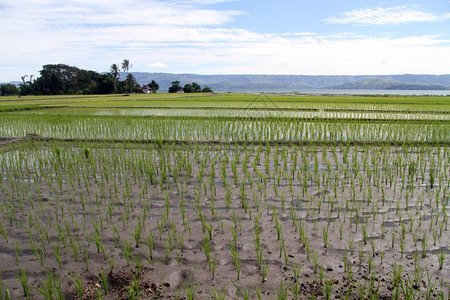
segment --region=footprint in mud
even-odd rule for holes
[[[184,285],[186,285],[186,283],[193,282],[194,278],[192,270],[186,269],[182,269],[184,270],[178,270],[170,274],[167,278],[165,285],[172,290],[178,290]]]

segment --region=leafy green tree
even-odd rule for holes
[[[81,70],[75,67],[62,64],[50,64],[42,66],[44,67],[40,72],[40,77],[36,80],[35,85],[35,89],[38,94],[54,95],[67,94],[77,94],[81,90],[87,87],[81,84],[85,81],[77,78],[80,74]]]
[[[3,96],[13,95],[17,95],[19,94],[19,90],[16,85],[12,84],[0,84],[0,94]]]
[[[183,87],[183,91],[186,93],[196,93],[201,92],[201,86],[194,82],[191,84],[187,84]]]
[[[117,91],[117,86],[116,81],[112,75],[110,74],[97,74],[94,81],[93,80],[92,88],[89,90],[89,94],[105,94],[116,93]]]
[[[183,86],[183,91],[186,93],[193,93],[194,91],[193,85],[188,83],[189,84],[185,84],[184,88]]]
[[[208,87],[204,87],[201,92],[206,93],[213,93],[213,90],[212,89]]]
[[[159,84],[157,84],[153,79],[148,85],[152,90],[153,93],[156,93],[157,90],[159,90]]]
[[[201,88],[200,85],[196,84],[198,83],[193,82],[192,85],[193,91],[194,93],[198,93],[201,92]]]
[[[171,93],[175,93],[182,90],[183,89],[180,85],[180,81],[173,81],[171,84],[171,85],[168,90],[170,94]]]
[[[50,64],[48,65],[44,65],[40,73],[41,76],[34,81],[24,85],[21,84],[21,94],[38,94],[51,95],[74,94],[111,93],[114,91],[114,80],[112,76],[108,74],[106,76],[90,70],[83,70],[76,67],[63,64]]]
[[[119,93],[123,93],[127,95],[130,93],[137,92],[139,85],[133,75],[130,72],[125,79],[126,80],[120,81],[118,83],[118,91]]]
[[[140,87],[139,82],[138,84],[134,76],[131,73],[127,75],[126,82],[126,87],[127,85],[130,89],[131,94],[132,93],[137,92],[139,87]]]

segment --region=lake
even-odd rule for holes
[[[306,89],[304,90],[262,90],[247,90],[225,91],[219,90],[215,92],[224,93],[228,92],[243,93],[284,93],[307,94],[325,94],[348,95],[394,95],[409,96],[407,95],[416,96],[430,95],[433,96],[450,96],[450,90],[357,90],[335,89]]]

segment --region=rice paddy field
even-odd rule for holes
[[[359,96],[247,94],[155,94],[151,95],[0,97],[0,299],[404,299],[448,299],[450,282],[450,235],[448,229],[450,180],[450,96]]]

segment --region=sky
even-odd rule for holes
[[[350,0],[346,1],[326,0],[271,0],[101,0],[0,0],[0,82],[20,80],[23,75],[38,75],[43,65],[61,63],[99,72],[107,72],[113,63],[119,64],[127,58],[132,65],[131,72],[155,72],[209,74],[276,74],[323,75],[426,74],[450,74],[450,0]]]

